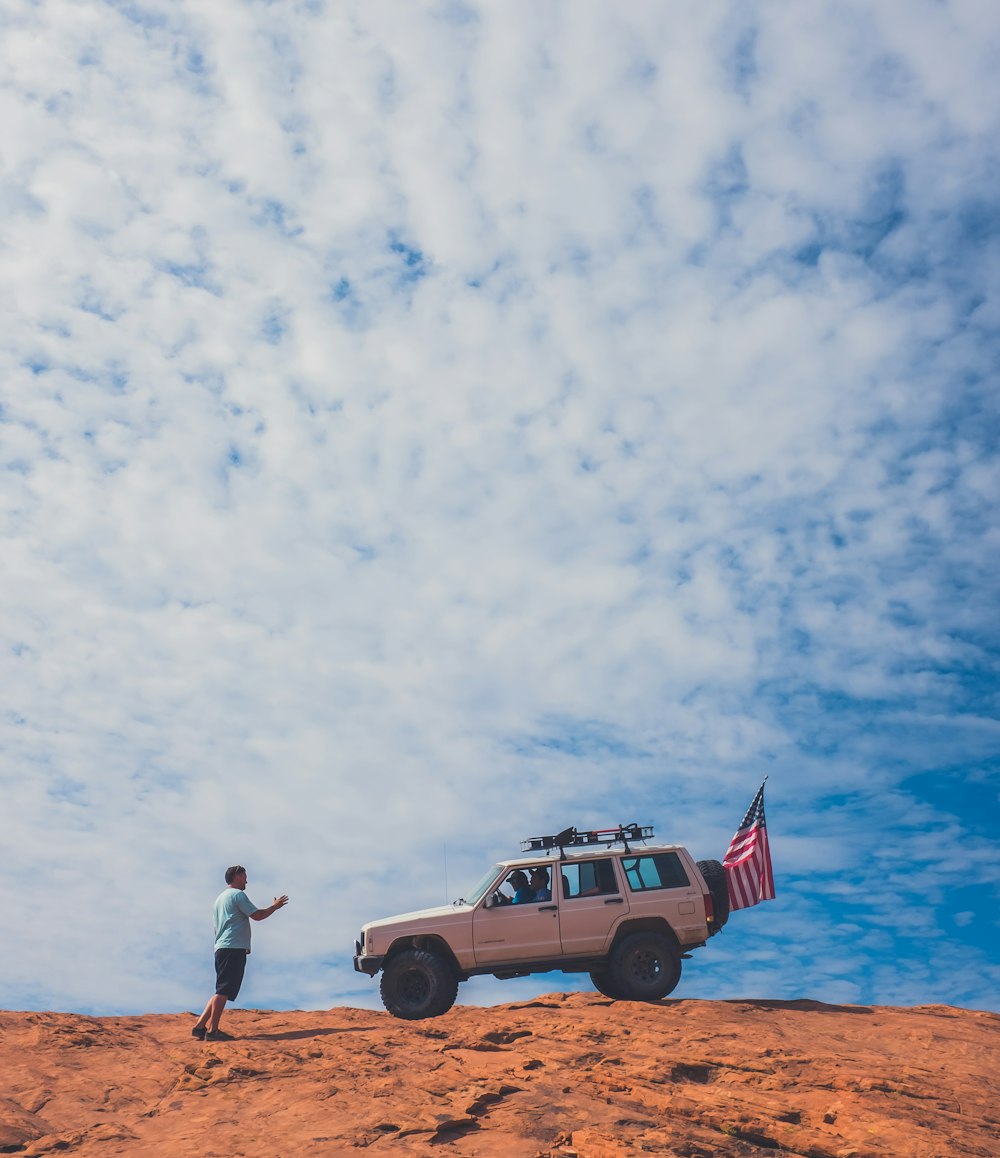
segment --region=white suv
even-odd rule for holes
[[[653,829],[633,824],[614,829],[581,831],[571,828],[553,836],[532,838],[521,845],[530,855],[494,863],[469,895],[450,905],[368,922],[355,943],[354,969],[373,977],[381,970],[381,997],[389,1013],[413,1020],[444,1014],[455,1003],[458,984],[474,975],[491,974],[501,979],[559,970],[566,973],[587,972],[599,992],[613,999],[656,1001],[671,993],[680,979],[681,961],[723,927],[730,913],[724,867],[717,861],[696,861],[679,845],[646,845]],[[539,869],[544,870],[549,888],[521,889],[516,903],[501,888]]]

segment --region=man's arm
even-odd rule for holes
[[[288,903],[289,898],[286,894],[280,897],[276,897],[271,905],[265,908],[258,909],[250,915],[252,920],[260,921],[265,919]]]

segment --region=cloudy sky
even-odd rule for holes
[[[1000,1007],[998,440],[1000,11],[992,0],[772,3],[563,0],[403,3],[386,0],[11,0],[0,17],[0,532],[2,536],[0,1005],[101,1013],[199,1009],[214,986],[210,909],[227,863],[245,862],[257,905],[287,891],[291,905],[259,927],[242,1002],[268,1008],[377,1004],[377,984],[352,972],[352,942],[362,921],[455,898],[525,837],[575,824],[653,823],[659,836],[718,860],[764,775],[778,899],[741,914],[688,965],[677,995]],[[509,984],[477,979],[462,999],[487,1004],[583,983],[558,974]]]

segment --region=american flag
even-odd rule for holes
[[[765,820],[762,784],[731,842],[723,861],[729,889],[730,908],[734,910],[749,907],[775,897],[772,868]]]

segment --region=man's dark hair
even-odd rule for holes
[[[244,867],[240,865],[234,865],[226,869],[225,876],[226,885],[231,885],[236,876],[241,873],[246,871]]]

